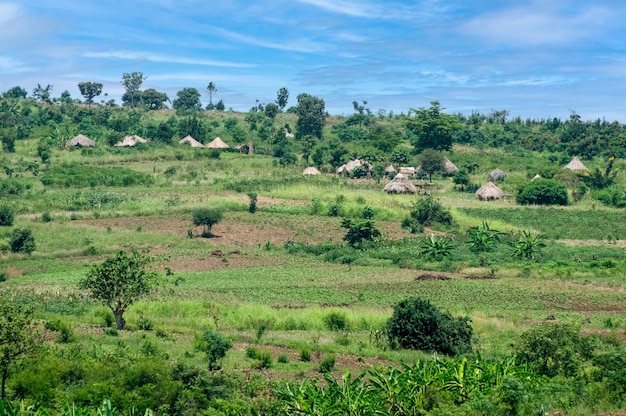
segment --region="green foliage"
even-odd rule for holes
[[[368,205],[363,209],[362,214],[362,218],[371,220],[374,216],[374,209],[372,206]]]
[[[419,156],[419,160],[421,171],[428,175],[429,175],[429,182],[432,182],[432,175],[436,173],[440,173],[444,172],[445,168],[445,158],[443,154],[439,151],[433,149],[427,148],[428,149],[423,149]]]
[[[440,224],[446,226],[451,226],[453,223],[453,219],[451,213],[443,207],[443,206],[437,199],[431,198],[421,198],[411,205],[410,210],[410,218],[416,221],[423,226],[430,226],[434,224]]]
[[[193,215],[193,222],[194,226],[198,226],[202,225],[204,228],[203,232],[203,236],[208,237],[214,236],[211,232],[212,226],[220,222],[224,213],[221,209],[211,208],[203,208],[195,211]]]
[[[417,298],[409,298],[398,303],[394,308],[393,315],[387,322],[386,327],[390,345],[394,348],[416,349],[426,351],[434,351],[449,355],[466,353],[471,351],[471,340],[473,331],[468,317],[460,317],[454,318],[448,313],[442,312],[428,301]]]
[[[626,207],[626,189],[619,185],[613,185],[603,189],[594,191],[592,194],[593,198],[599,201],[604,205],[613,207],[618,208],[622,208]]]
[[[409,217],[405,218],[404,218],[401,224],[402,228],[405,229],[412,234],[422,233],[424,230],[424,226],[414,219]]]
[[[453,137],[459,126],[456,120],[453,116],[442,113],[439,101],[432,101],[430,109],[421,108],[416,110],[411,108],[409,115],[414,114],[414,116],[407,118],[406,123],[407,130],[411,133],[410,141],[415,148],[417,154],[428,148],[438,150],[450,150],[452,146]]]
[[[343,218],[341,222],[341,227],[349,229],[348,230],[343,239],[350,245],[354,247],[361,247],[364,241],[371,241],[380,236],[381,234],[379,230],[375,226],[375,221],[368,219],[354,219]]]
[[[579,330],[567,324],[555,323],[543,323],[523,333],[515,347],[515,353],[519,362],[532,364],[537,374],[552,377],[559,375],[566,377],[574,376],[580,371],[582,364],[593,356],[593,345],[591,339],[580,334]]]
[[[14,217],[14,212],[13,208],[9,205],[5,203],[1,203],[3,204],[0,204],[0,226],[11,226],[13,225]]]
[[[257,198],[257,194],[253,192],[250,192],[246,195],[249,197],[249,201],[248,212],[253,213],[257,212],[256,211]]]
[[[535,260],[538,254],[540,254],[542,248],[546,245],[541,234],[534,234],[528,231],[523,230],[515,241],[510,242],[510,244],[513,249],[513,255],[515,258],[529,260]]]
[[[22,253],[31,254],[35,250],[36,246],[34,237],[30,229],[23,229],[17,228],[13,230],[11,235],[10,242],[11,251],[15,253]]]
[[[423,239],[420,246],[420,253],[425,257],[433,260],[440,261],[449,256],[454,246],[451,240],[448,238],[431,234],[431,235]]]
[[[325,124],[326,117],[325,104],[324,100],[314,96],[304,93],[297,95],[298,106],[296,111],[298,116],[296,137],[299,141],[308,136],[318,139],[322,139],[322,131]]]
[[[307,348],[302,348],[299,353],[299,357],[300,361],[306,362],[310,362],[311,360],[311,353],[309,349]]]
[[[614,182],[617,176],[618,170],[613,168],[615,157],[611,156],[607,165],[603,173],[597,166],[589,172],[580,173],[579,177],[589,188],[594,189],[603,189],[611,186]]]
[[[253,347],[249,347],[246,351],[246,357],[251,358],[249,359],[257,360],[255,367],[259,369],[264,369],[271,368],[273,364],[273,360],[271,352],[266,350],[259,350]]]
[[[65,165],[51,166],[46,169],[41,177],[41,182],[47,186],[71,188],[79,188],[101,186],[108,186],[125,187],[139,185],[148,186],[154,184],[154,179],[148,174],[137,172],[125,167],[108,167],[86,166],[75,164],[63,164]]]
[[[348,322],[345,313],[339,312],[332,312],[326,315],[323,318],[326,328],[332,331],[347,331],[349,328]]]
[[[320,372],[325,373],[331,372],[333,369],[335,365],[336,359],[335,355],[331,354],[330,354],[325,357],[324,357],[320,363]]]
[[[539,178],[519,187],[516,197],[516,203],[524,205],[534,204],[539,205],[568,205],[568,196],[566,187],[560,184],[557,180],[550,179]]]
[[[226,354],[232,347],[232,343],[217,332],[206,330],[202,337],[203,344],[201,349],[205,352],[208,362],[208,366],[209,370],[216,370],[220,368],[218,364],[224,358]]]
[[[80,279],[78,287],[89,292],[90,297],[102,303],[112,311],[115,318],[117,330],[124,330],[126,323],[123,316],[128,307],[144,296],[151,292],[152,286],[158,275],[156,272],[145,269],[154,259],[132,248],[129,255],[121,251],[114,257],[108,258],[98,265],[92,265],[86,276]]]
[[[468,245],[470,250],[475,253],[492,252],[495,248],[496,242],[500,242],[502,233],[496,230],[492,230],[489,222],[483,220],[480,226],[472,227],[468,232]]]

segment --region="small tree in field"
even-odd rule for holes
[[[204,227],[202,235],[204,237],[212,237],[213,235],[211,231],[212,226],[220,222],[223,214],[221,210],[217,209],[208,208],[204,208],[198,210],[194,212],[193,217],[193,222],[194,226],[198,226],[202,225]]]
[[[99,265],[93,265],[85,277],[80,280],[78,288],[90,291],[90,296],[110,308],[115,318],[117,330],[124,330],[126,323],[123,316],[130,305],[149,293],[158,275],[156,272],[146,270],[146,266],[153,261],[153,259],[133,249],[129,255],[121,251],[114,257],[107,259]]]
[[[34,353],[41,342],[40,334],[37,330],[32,318],[33,310],[26,305],[12,301],[5,297],[0,297],[0,376],[1,380],[0,395],[0,399],[5,399],[5,390],[6,382],[9,376],[12,365],[22,357],[26,357]]]
[[[379,230],[375,226],[375,222],[370,219],[357,219],[353,220],[344,218],[341,223],[341,227],[349,229],[343,239],[346,241],[353,247],[360,247],[363,243],[363,241],[369,241],[373,240],[381,235]]]

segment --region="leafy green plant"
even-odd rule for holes
[[[423,239],[420,246],[420,253],[427,258],[438,261],[442,260],[450,255],[452,250],[454,247],[452,240],[446,237],[438,236],[431,234],[431,235]]]
[[[496,230],[492,230],[489,222],[483,220],[480,226],[471,228],[468,233],[468,241],[467,243],[470,250],[475,253],[480,253],[494,251],[496,243],[501,241],[500,237],[502,233]]]
[[[211,230],[213,225],[217,224],[221,221],[223,214],[222,210],[218,209],[210,208],[204,208],[195,211],[193,215],[193,222],[194,226],[204,226],[202,236],[205,237],[213,237]]]
[[[523,205],[528,205],[532,204],[541,205],[568,205],[568,199],[567,188],[554,179],[549,179],[539,178],[535,180],[523,185],[518,188],[518,192],[516,196],[516,203]]]
[[[14,217],[14,212],[13,208],[9,205],[5,203],[1,203],[3,204],[0,204],[0,226],[11,226],[13,225]]]
[[[302,348],[299,353],[299,357],[300,361],[306,362],[310,362],[311,360],[311,351],[307,348]]]
[[[410,218],[416,221],[423,226],[429,226],[435,223],[441,224],[445,226],[449,226],[453,224],[453,219],[451,213],[443,207],[443,206],[439,201],[434,198],[421,198],[411,205],[410,210]]]
[[[513,256],[518,259],[533,260],[538,256],[542,248],[546,246],[542,234],[534,234],[529,231],[523,230],[515,241],[510,242],[511,247],[513,248]]]
[[[246,195],[249,197],[249,201],[248,212],[253,213],[257,212],[256,211],[257,198],[258,198],[257,194],[253,192],[250,192]]]
[[[347,318],[345,314],[341,312],[332,312],[324,316],[324,323],[327,329],[334,331],[346,331],[348,328],[348,323]]]
[[[36,246],[34,237],[30,229],[23,229],[18,228],[14,229],[10,239],[10,243],[11,251],[15,253],[24,253],[31,254],[35,250]]]
[[[461,354],[471,351],[471,342],[473,330],[469,323],[469,317],[453,317],[448,313],[442,312],[428,301],[416,297],[403,300],[394,307],[393,316],[386,322],[389,344],[394,348],[401,348],[440,352],[449,355]]]
[[[208,366],[209,370],[214,370],[219,369],[218,363],[224,358],[226,354],[232,347],[232,343],[218,333],[213,331],[208,330],[203,333],[202,340],[203,342],[200,348],[205,352],[208,362]]]
[[[332,354],[328,354],[320,363],[320,372],[325,373],[332,371],[334,367],[336,362],[336,356]]]
[[[381,234],[379,230],[375,226],[375,222],[370,219],[352,219],[344,218],[341,222],[341,227],[349,229],[348,230],[343,239],[352,247],[361,247],[364,241],[371,241],[380,236]]]

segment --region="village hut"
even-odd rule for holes
[[[408,193],[412,194],[417,193],[417,189],[413,183],[411,183],[405,175],[399,172],[384,188],[383,190],[388,193],[400,194],[401,193]]]
[[[285,137],[288,138],[295,138],[295,135],[292,133],[286,130],[285,131]]]
[[[413,176],[417,173],[417,169],[414,167],[400,167],[399,169],[399,173],[401,173],[404,175],[409,176]]]
[[[179,144],[188,144],[193,148],[204,148],[204,145],[196,140],[192,137],[192,136],[188,135],[187,136],[179,141]]]
[[[206,145],[206,148],[218,149],[222,149],[229,148],[229,145],[224,142],[221,138],[217,137],[215,139]]]
[[[495,169],[489,173],[489,181],[494,182],[503,181],[506,177],[506,173],[503,171],[499,169]]]
[[[357,168],[362,168],[365,170],[366,176],[370,176],[373,169],[373,166],[369,162],[359,159],[355,159],[350,161],[344,165],[340,166],[336,171],[337,174],[342,174],[346,175],[351,176]]]
[[[114,144],[115,147],[133,147],[138,143],[146,143],[149,141],[137,135],[130,135],[124,137],[123,140]]]
[[[564,167],[564,169],[568,169],[574,171],[588,171],[588,169],[575,155],[572,160]]]
[[[446,173],[449,174],[453,174],[457,172],[459,170],[456,165],[455,165],[446,157],[444,157],[444,168]]]
[[[82,134],[79,134],[73,138],[66,143],[66,146],[71,147],[95,147],[96,142],[93,140]]]
[[[235,148],[239,153],[244,154],[248,154],[250,149],[248,145],[244,143],[243,143],[235,146]]]
[[[396,170],[393,166],[394,165],[390,165],[385,168],[385,175],[388,176],[393,176],[395,175],[397,171]]]
[[[500,199],[504,197],[504,192],[496,185],[490,181],[478,189],[475,193],[481,201],[486,201]]]
[[[539,179],[542,177],[538,174],[536,174],[531,180],[531,182],[537,179]]]
[[[335,173],[338,175],[343,174],[346,168],[346,164],[343,164],[337,168]]]
[[[320,175],[321,173],[319,170],[314,167],[307,167],[303,172],[304,175]]]

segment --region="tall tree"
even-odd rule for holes
[[[211,110],[215,109],[212,99],[213,99],[213,95],[217,92],[217,88],[215,84],[211,81],[206,88],[209,95],[209,103],[207,106],[207,110]]]
[[[125,329],[126,322],[123,316],[129,306],[150,292],[154,281],[158,276],[157,272],[146,270],[147,266],[153,259],[133,249],[129,255],[121,251],[114,257],[107,258],[103,263],[92,266],[85,277],[79,281],[79,288],[90,292],[90,296],[110,308],[114,315],[117,329],[121,330]]]
[[[22,98],[26,98],[28,93],[27,93],[26,89],[23,88],[19,86],[15,86],[8,90],[3,94],[4,97],[11,98],[15,98],[17,99]]]
[[[178,114],[184,114],[189,112],[193,112],[197,111],[201,109],[200,94],[196,88],[184,88],[177,92],[177,98],[173,101],[172,105],[174,109],[176,109]]]
[[[81,94],[86,100],[89,108],[92,103],[93,98],[99,96],[102,92],[103,85],[101,83],[93,82],[79,82],[78,85]]]
[[[283,111],[287,104],[289,96],[289,92],[288,92],[287,88],[283,87],[278,90],[277,95],[276,103],[281,112],[282,111]]]
[[[141,100],[146,110],[159,110],[165,108],[165,102],[169,101],[167,94],[159,92],[152,88],[150,88],[142,92],[141,96]]]
[[[443,172],[445,168],[445,159],[444,155],[440,152],[433,149],[424,149],[420,155],[419,160],[422,171],[429,175],[429,182],[432,182],[432,174],[437,173]]]
[[[450,150],[452,146],[453,135],[460,126],[455,117],[441,112],[440,102],[432,100],[430,109],[421,108],[416,110],[412,108],[409,113],[409,117],[406,122],[406,126],[411,135],[410,140],[415,149],[415,153],[419,153],[423,150],[429,148],[437,150]],[[414,113],[414,117],[410,117],[411,113]]]
[[[52,85],[48,84],[44,87],[43,87],[39,84],[36,85],[38,86],[33,89],[33,96],[36,100],[47,103],[51,103],[51,94],[53,87]]]
[[[323,99],[304,93],[297,96],[298,104],[296,112],[298,116],[296,136],[299,140],[307,136],[312,136],[318,139],[322,139],[322,133],[325,122],[326,113],[325,110],[325,103]]]
[[[121,82],[126,90],[126,92],[122,98],[124,104],[130,106],[128,107],[134,108],[138,104],[139,100],[141,94],[140,89],[143,83],[143,81],[147,79],[142,72],[134,72],[130,73],[124,73]]]
[[[0,395],[0,399],[5,399],[5,390],[6,382],[10,374],[11,367],[19,359],[33,354],[41,343],[41,336],[33,320],[33,311],[28,305],[11,300],[3,295],[0,299],[0,376],[1,380]]]

